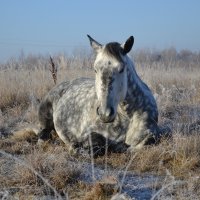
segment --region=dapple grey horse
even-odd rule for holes
[[[38,136],[42,139],[48,138],[52,128],[56,131],[61,140],[72,150],[82,147],[87,149],[92,141],[93,148],[105,145],[106,140],[110,151],[124,152],[128,147],[131,150],[142,148],[144,144],[149,144],[156,141],[159,137],[159,129],[157,125],[158,118],[158,114],[156,102],[149,88],[140,78],[136,72],[134,65],[127,53],[131,51],[134,41],[133,35],[125,43],[121,44],[116,42],[112,42],[105,45],[100,44],[88,35],[90,43],[96,54],[96,58],[94,63],[95,79],[81,78],[75,80],[63,82],[51,90],[40,104],[39,111],[39,118],[41,130]]]

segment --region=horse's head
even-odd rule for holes
[[[125,99],[127,92],[127,67],[128,63],[127,54],[131,49],[133,45],[134,41],[133,35],[124,43],[120,44],[116,42],[109,43],[105,45],[102,45],[96,41],[88,35],[92,47],[96,53],[96,58],[94,64],[94,69],[96,74],[95,81],[96,93],[98,100],[97,114],[103,122],[108,123],[106,122],[111,122],[115,119],[117,111],[118,104]]]

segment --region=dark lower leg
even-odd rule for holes
[[[52,137],[51,133],[52,129],[42,129],[42,131],[38,134],[38,138],[42,140],[47,140],[52,139]]]

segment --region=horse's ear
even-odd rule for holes
[[[123,45],[121,45],[123,49],[124,53],[125,54],[129,53],[132,48],[132,47],[134,43],[134,37],[132,36],[131,35]]]
[[[98,52],[102,47],[102,45],[96,41],[89,35],[87,35],[90,41],[90,44],[92,48],[93,48],[95,52]]]

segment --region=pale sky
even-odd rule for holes
[[[0,9],[0,62],[4,61],[13,56],[18,56],[22,50],[26,55],[30,54],[45,54],[54,53],[71,52],[78,48],[90,48],[88,39],[85,35],[89,34],[95,39],[101,43],[113,41],[124,42],[129,36],[133,35],[135,39],[134,49],[139,49],[143,48],[162,49],[174,46],[177,50],[186,49],[194,51],[200,51],[200,0],[135,0],[100,0],[102,1],[89,0],[0,0],[1,4]]]

